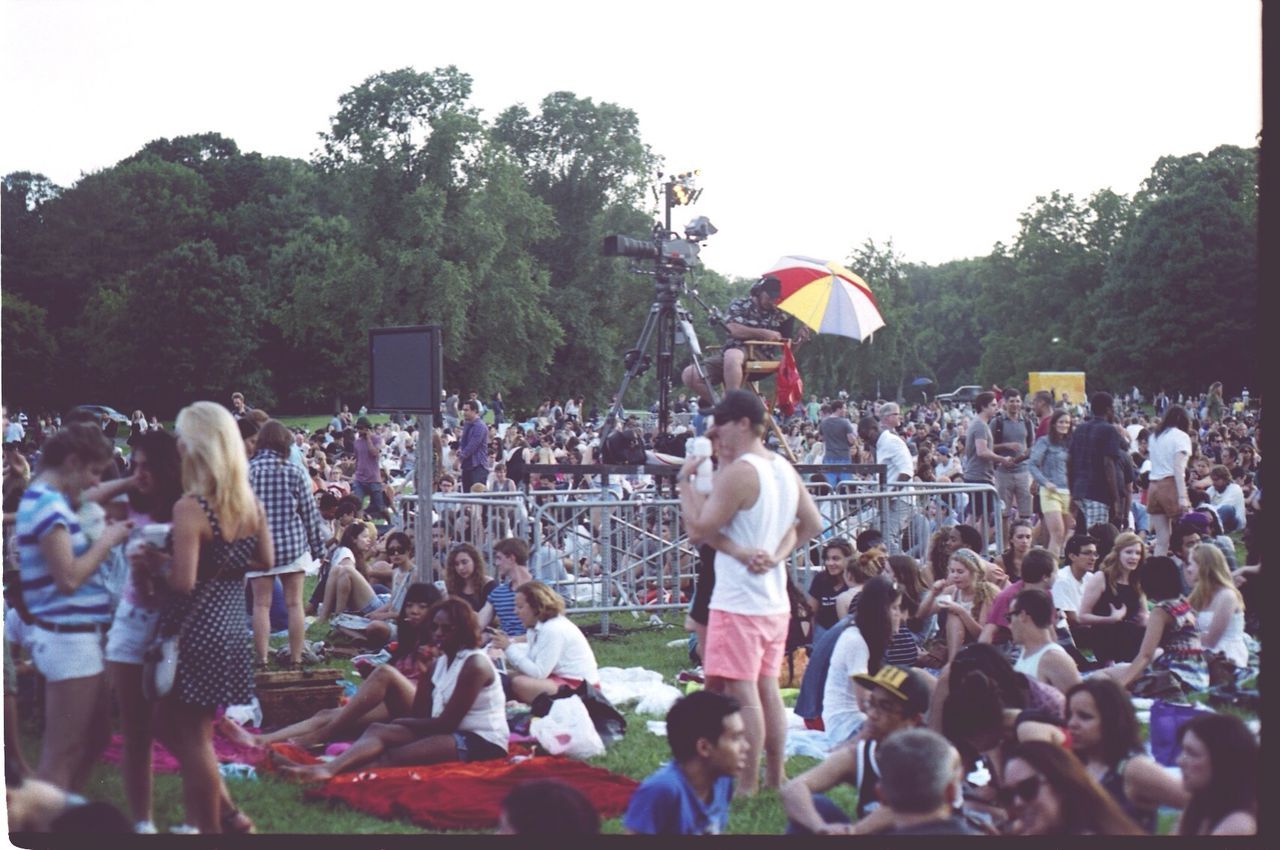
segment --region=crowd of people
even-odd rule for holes
[[[1261,419],[1259,402],[1227,404],[1217,383],[1204,397],[1170,399],[1161,391],[1150,414],[1133,397],[1094,393],[1087,407],[995,387],[962,406],[812,398],[789,418],[772,410],[793,453],[814,464],[882,464],[888,484],[911,495],[879,499],[856,536],[832,532],[830,496],[869,486],[853,468],[804,479],[781,456],[757,396],[738,389],[691,418],[690,433],[706,426],[719,464],[710,495],[693,487],[700,458],[686,458],[676,473],[679,506],[648,512],[625,568],[645,590],[636,600],[690,604],[691,650],[707,689],[679,702],[667,721],[673,759],[640,787],[622,823],[631,832],[723,831],[731,797],[778,787],[793,832],[1004,832],[1036,834],[1152,832],[1158,805],[1181,810],[1183,833],[1250,832],[1256,823],[1255,787],[1223,799],[1224,765],[1256,762],[1256,737],[1231,714],[1196,719],[1181,732],[1180,784],[1143,754],[1130,697],[1164,685],[1187,692],[1240,684],[1256,671],[1260,621]],[[400,498],[413,478],[417,429],[399,416],[379,425],[345,407],[315,433],[287,427],[233,394],[230,407],[199,401],[181,410],[171,432],[138,410],[122,451],[112,427],[82,412],[25,425],[5,414],[6,720],[16,721],[13,661],[29,659],[44,683],[44,735],[39,764],[29,768],[15,745],[5,748],[10,784],[47,783],[74,800],[107,742],[114,699],[123,736],[122,773],[133,831],[151,832],[151,741],[160,740],[182,763],[185,821],[192,832],[251,831],[254,823],[231,799],[212,752],[214,730],[247,745],[356,739],[337,759],[312,766],[277,757],[282,774],[310,782],[371,765],[495,759],[506,755],[508,699],[528,703],[565,687],[600,684],[591,644],[568,616],[572,580],[600,575],[604,542],[590,519],[566,533],[496,511],[449,503],[450,494],[500,493],[529,505],[564,492],[603,490],[603,481],[581,473],[538,475],[528,465],[599,463],[607,433],[582,399],[546,400],[527,422],[507,422],[499,393],[486,406],[475,393],[446,397],[444,422],[430,434],[440,504],[433,526],[434,558],[422,583]],[[306,663],[305,617],[318,615],[355,642],[391,652],[346,704],[279,730],[251,734],[215,711],[252,700],[254,671]],[[788,781],[783,768],[784,711],[778,692],[778,669],[799,645],[809,653],[795,712],[826,733],[830,754],[820,765]],[[168,693],[155,694],[143,667],[149,650],[177,636],[176,676]],[[641,475],[613,484],[621,500],[656,500],[661,492]],[[847,814],[822,794],[841,781],[858,788],[858,811]],[[269,635],[287,633],[278,662],[269,655]],[[1240,564],[1231,532],[1244,531],[1248,554]],[[309,602],[302,599],[306,574],[319,574]],[[911,488],[948,481],[987,488]]]

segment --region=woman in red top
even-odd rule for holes
[[[288,741],[304,748],[338,739],[352,739],[370,724],[409,714],[419,678],[431,665],[436,653],[430,639],[430,626],[426,616],[430,606],[442,597],[435,585],[420,582],[409,586],[397,623],[398,643],[389,661],[376,667],[346,704],[336,708],[322,710],[310,718],[267,734],[250,733],[225,716],[218,721],[218,731],[231,740],[246,746],[264,747],[273,743]]]

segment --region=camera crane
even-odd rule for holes
[[[717,230],[705,216],[697,216],[685,226],[683,239],[671,230],[671,207],[693,204],[703,191],[694,186],[697,171],[670,176],[663,185],[665,220],[655,222],[649,240],[640,240],[621,235],[606,236],[603,241],[603,255],[654,260],[653,269],[632,268],[635,272],[654,276],[655,295],[636,345],[624,354],[625,373],[605,422],[605,429],[609,431],[622,416],[625,393],[632,379],[646,371],[656,360],[648,353],[656,335],[656,358],[658,389],[658,435],[667,434],[670,422],[669,398],[673,375],[675,349],[678,329],[689,347],[695,369],[705,382],[707,377],[701,359],[701,350],[689,311],[678,301],[681,292],[687,292],[718,322],[718,315],[687,286],[685,274],[697,264],[700,245]],[[720,400],[712,386],[713,401]]]

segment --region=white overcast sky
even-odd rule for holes
[[[473,101],[487,119],[517,101],[534,109],[545,95],[558,89],[631,108],[639,114],[642,136],[674,171],[701,168],[702,200],[673,214],[677,225],[700,213],[720,228],[701,255],[710,268],[755,277],[785,253],[844,260],[864,239],[891,240],[908,260],[935,263],[987,253],[995,242],[1012,240],[1020,212],[1054,188],[1083,197],[1105,186],[1131,196],[1159,156],[1206,152],[1222,143],[1252,146],[1261,125],[1261,4],[1256,0],[1110,0],[978,2],[717,2],[647,4],[584,2],[366,2],[2,0],[4,130],[0,138],[0,173],[35,170],[64,186],[120,160],[152,139],[217,130],[248,152],[308,158],[342,94],[376,72],[410,66],[422,72],[453,63],[474,78]]]

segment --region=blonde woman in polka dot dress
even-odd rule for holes
[[[216,707],[249,702],[253,695],[252,661],[245,604],[245,573],[251,569],[270,569],[273,563],[272,541],[263,510],[250,488],[244,447],[234,420],[226,408],[211,402],[197,402],[181,410],[175,422],[185,493],[173,510],[173,560],[167,583],[181,600],[162,614],[160,629],[164,634],[181,632],[177,673],[172,692],[162,700],[157,733],[181,764],[187,822],[203,833],[252,831],[252,822],[234,806],[221,780],[211,740]]]

